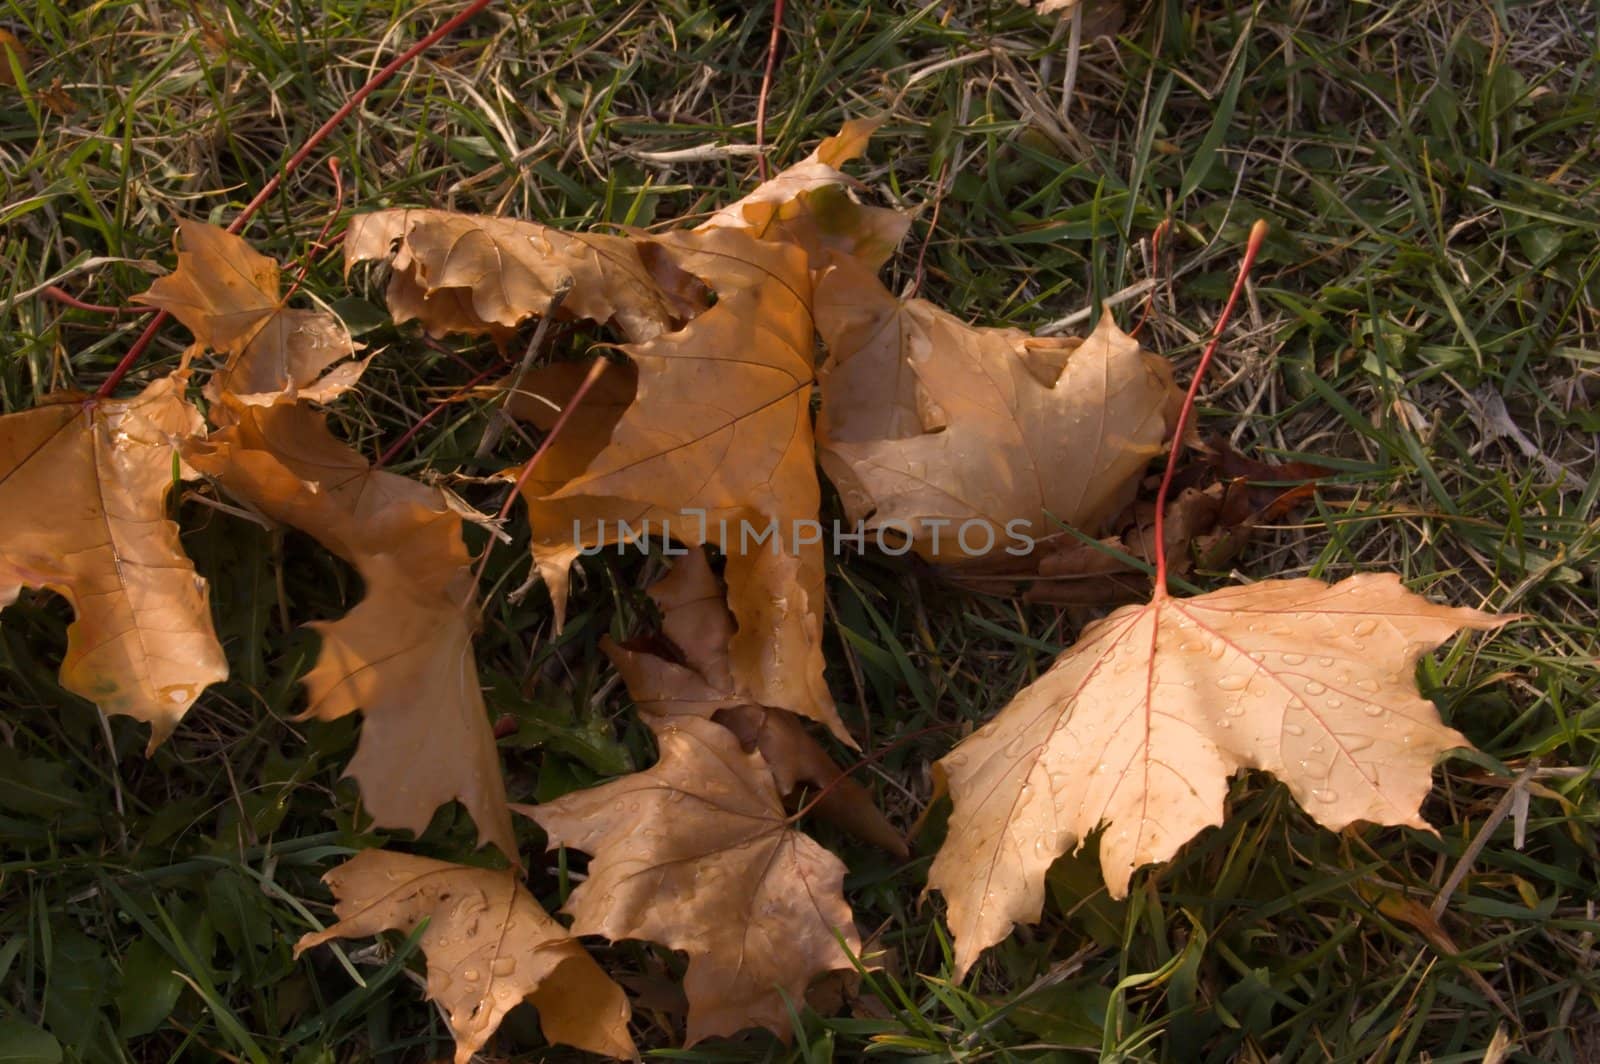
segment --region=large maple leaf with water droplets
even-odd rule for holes
[[[837,858],[794,828],[783,808],[769,768],[758,752],[745,752],[729,730],[697,716],[650,720],[659,742],[661,760],[650,769],[524,811],[546,830],[553,845],[568,845],[592,854],[587,877],[564,906],[574,917],[573,933],[650,940],[689,954],[684,984],[689,1003],[687,1043],[760,1025],[787,1037],[792,1028],[788,1003],[802,1000],[809,981],[823,972],[852,967],[843,945],[859,954],[860,942],[841,890],[845,868]]]
[[[548,1040],[619,1058],[637,1058],[627,1027],[630,1010],[622,991],[564,928],[547,914],[511,871],[470,867],[403,854],[368,849],[324,876],[336,898],[336,925],[300,938],[295,955],[335,938],[365,937],[390,929],[409,933],[427,921],[419,942],[427,962],[427,995],[444,1009],[457,1044],[455,1064],[466,1064],[490,1037],[510,1010],[525,1001],[536,1009]]]
[[[483,702],[472,645],[477,619],[473,574],[461,531],[462,520],[438,489],[377,469],[328,431],[322,415],[303,405],[248,406],[232,401],[229,427],[188,451],[189,460],[231,492],[273,518],[308,533],[359,570],[366,588],[365,598],[343,619],[313,624],[323,641],[316,667],[304,677],[309,703],[306,715],[330,721],[360,708],[365,717],[360,743],[347,771],[360,785],[365,805],[377,825],[423,832],[439,805],[459,799],[478,825],[480,836],[515,861],[516,851],[496,748]]]
[[[954,803],[948,835],[929,872],[929,886],[945,895],[961,973],[1017,922],[1035,922],[1042,911],[1045,872],[1056,858],[1100,827],[1101,869],[1113,897],[1125,896],[1135,868],[1168,859],[1199,830],[1222,823],[1226,780],[1242,767],[1265,769],[1280,778],[1317,822],[1336,830],[1358,820],[1425,828],[1419,805],[1431,787],[1431,766],[1444,750],[1469,745],[1416,690],[1416,660],[1461,628],[1492,629],[1508,620],[1475,610],[1436,605],[1406,590],[1393,574],[1365,574],[1331,585],[1312,579],[1267,581],[1183,599],[1160,593],[1147,605],[1125,607],[1090,625],[1045,674],[935,766]]]
[[[0,418],[0,608],[14,603],[23,587],[47,588],[66,598],[75,610],[60,678],[64,687],[96,703],[107,715],[127,715],[150,724],[152,749],[172,731],[206,685],[227,678],[227,666],[212,625],[206,585],[182,550],[176,525],[167,518],[166,498],[180,475],[194,476],[178,463],[181,444],[204,429],[199,412],[183,398],[184,375],[156,380],[132,400],[95,400],[69,395],[39,407]]]

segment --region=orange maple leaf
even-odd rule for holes
[[[280,271],[277,262],[256,252],[244,239],[219,227],[183,219],[178,224],[178,267],[172,274],[158,279],[133,300],[166,310],[192,331],[198,343],[227,356],[224,366],[208,381],[207,396],[214,403],[225,393],[251,405],[301,399],[327,402],[355,385],[370,359],[329,368],[358,349],[341,320],[329,311],[288,308],[280,291]]]
[[[819,374],[823,401],[818,426],[822,466],[837,487],[849,518],[904,537],[930,560],[992,555],[1026,538],[1043,539],[1063,523],[1093,533],[1131,501],[1140,478],[1176,422],[1178,396],[1166,361],[1143,350],[1105,313],[1089,338],[1038,339],[1016,329],[974,328],[922,299],[898,300],[860,263],[843,258],[822,275],[817,287],[816,321],[831,356]]]
[[[837,858],[793,827],[782,806],[770,770],[758,752],[744,752],[729,730],[696,716],[650,721],[660,748],[660,761],[650,769],[531,808],[517,807],[547,831],[552,845],[567,845],[592,854],[587,875],[563,908],[574,916],[573,933],[655,941],[690,955],[684,984],[689,1003],[687,1043],[760,1025],[786,1037],[792,1032],[788,1002],[801,1000],[808,984],[819,973],[852,968],[850,955],[860,952],[860,941],[842,893],[844,866]]]
[[[359,782],[365,804],[377,825],[423,832],[439,805],[459,799],[477,823],[481,839],[517,860],[498,755],[483,702],[472,645],[478,621],[471,561],[461,537],[461,519],[439,489],[372,468],[365,459],[331,435],[321,414],[303,405],[249,406],[230,404],[232,425],[186,452],[195,467],[216,478],[225,489],[276,520],[305,531],[359,570],[367,590],[364,598],[345,618],[312,624],[323,640],[317,664],[304,678],[310,704],[304,715],[330,721],[360,708],[365,718],[359,745],[346,773]]]
[[[1226,780],[1243,767],[1265,769],[1285,782],[1301,805],[1320,823],[1335,830],[1357,820],[1426,828],[1419,806],[1431,787],[1431,767],[1442,751],[1471,745],[1418,694],[1414,676],[1417,659],[1461,628],[1491,629],[1510,620],[1473,610],[1436,605],[1404,589],[1394,574],[1363,574],[1331,586],[1313,579],[1271,580],[1182,599],[1159,589],[1150,604],[1122,608],[1089,626],[1043,677],[1019,693],[995,718],[936,763],[935,777],[955,801],[948,835],[929,872],[929,887],[945,895],[959,975],[1016,923],[1038,921],[1046,872],[1053,861],[1102,826],[1100,864],[1112,897],[1124,897],[1135,868],[1168,859],[1199,830],[1222,823]]]
[[[182,550],[176,525],[167,518],[167,494],[180,477],[195,475],[178,461],[183,442],[203,432],[202,416],[183,396],[184,374],[154,380],[138,397],[125,400],[93,400],[74,395],[57,396],[37,408],[0,417],[0,608],[15,602],[22,587],[48,588],[67,599],[75,613],[61,670],[62,686],[98,705],[107,715],[127,715],[151,724],[150,750],[166,738],[206,686],[227,678],[227,664],[213,628],[206,585]]]
[[[338,922],[325,930],[303,936],[295,946],[295,956],[335,938],[365,937],[390,929],[410,933],[426,922],[419,941],[428,967],[427,995],[444,1009],[457,1044],[455,1064],[466,1064],[490,1037],[510,1010],[525,1001],[538,1010],[541,1027],[548,1040],[617,1058],[638,1058],[628,1027],[630,1008],[621,988],[608,977],[572,936],[544,911],[511,870],[490,870],[379,850],[366,850],[323,876],[335,895]]]

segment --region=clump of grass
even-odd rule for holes
[[[677,1060],[831,1059],[875,1051],[916,1057],[1228,1060],[1486,1059],[1589,1060],[1600,1046],[1594,973],[1597,555],[1600,239],[1596,10],[1576,4],[1131,3],[1114,42],[998,1],[911,6],[789,3],[764,138],[781,164],[855,114],[889,114],[860,174],[867,195],[918,213],[892,278],[974,320],[1037,328],[1156,279],[1144,340],[1187,372],[1223,298],[1247,227],[1265,216],[1274,232],[1203,400],[1204,424],[1253,454],[1315,460],[1338,470],[1302,519],[1268,531],[1233,573],[1200,574],[1203,582],[1391,567],[1437,597],[1528,615],[1495,641],[1454,643],[1421,670],[1424,689],[1482,751],[1448,761],[1427,814],[1440,833],[1317,830],[1274,782],[1248,774],[1233,784],[1229,817],[1115,903],[1097,885],[1091,847],[1054,868],[1044,920],[991,951],[963,986],[952,983],[937,906],[915,904],[943,819],[937,807],[905,866],[830,836],[850,863],[849,897],[888,958],[841,1017],[797,1009],[794,1046],[757,1035],[682,1052],[669,996],[642,995],[640,1041]],[[182,503],[186,545],[209,580],[235,677],[209,693],[173,740],[146,762],[135,726],[100,718],[54,683],[65,612],[49,595],[27,595],[0,623],[0,1046],[55,1045],[71,1060],[407,1060],[441,1052],[448,1033],[420,998],[410,942],[291,960],[288,944],[327,915],[318,873],[368,837],[343,769],[357,726],[296,723],[297,680],[316,650],[301,622],[341,614],[360,594],[354,575],[304,540],[234,520],[204,502]],[[346,197],[324,165],[297,171],[246,232],[263,251],[307,269],[304,294],[332,305],[379,355],[359,394],[336,407],[339,431],[375,456],[499,354],[481,344],[432,345],[386,320],[379,287],[310,247],[332,215],[407,203],[507,213],[574,228],[671,225],[747,189],[770,12],[702,2],[591,5],[502,0],[373,96],[331,139]],[[8,2],[0,17],[30,51],[22,89],[0,88],[1,405],[16,411],[58,388],[94,388],[132,343],[140,319],[78,310],[40,295],[51,284],[88,303],[122,308],[170,259],[175,215],[224,222],[369,75],[455,9],[437,4],[409,14],[346,0],[290,12],[268,5]],[[951,727],[985,719],[1072,638],[1074,617],[959,592],[896,558],[841,558],[830,575],[834,690],[877,761],[867,775],[903,824],[925,812],[929,760],[948,749]],[[506,756],[514,795],[545,799],[650,759],[594,642],[642,623],[648,558],[591,562],[569,629],[554,637],[542,598],[504,595],[527,577],[522,551],[496,551],[479,653],[491,708],[520,722]],[[474,460],[483,410],[460,401],[399,449],[390,467],[493,500],[469,479],[526,454],[514,436],[489,461]],[[675,971],[675,958],[623,943],[602,958],[647,992]],[[415,848],[470,860],[471,826],[447,809]],[[167,329],[139,373],[169,369],[186,337]],[[530,1051],[538,1035],[513,1021],[500,1044]],[[545,903],[560,902],[560,868],[533,879]],[[1154,260],[1148,235],[1170,216],[1174,235]],[[568,350],[606,337],[569,333]]]

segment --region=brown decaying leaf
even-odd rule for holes
[[[729,664],[728,645],[736,631],[719,583],[702,549],[692,549],[647,591],[662,611],[663,634],[671,649],[665,653],[651,641],[621,644],[603,636],[600,645],[622,676],[639,710],[662,720],[684,714],[711,719],[735,732],[746,752],[759,749],[784,797],[822,793],[813,810],[821,817],[902,859],[909,856],[905,841],[879,811],[869,791],[847,776],[791,712],[758,706],[736,687]]]
[[[1362,574],[1331,586],[1312,579],[1266,581],[1182,599],[1159,593],[1149,605],[1125,607],[1089,626],[1042,678],[1023,690],[1000,714],[935,765],[935,778],[954,798],[949,833],[929,872],[929,887],[945,895],[959,975],[1017,922],[1037,922],[1042,909],[1045,873],[1053,861],[1101,826],[1100,862],[1111,896],[1124,897],[1135,868],[1168,859],[1201,828],[1222,824],[1226,779],[1243,767],[1266,769],[1281,779],[1317,822],[1337,830],[1357,820],[1427,828],[1418,811],[1431,785],[1431,766],[1444,750],[1469,745],[1415,689],[1415,662],[1461,628],[1489,630],[1511,619],[1434,604],[1404,589],[1394,574]]]
[[[848,517],[874,528],[908,534],[915,549],[930,560],[983,556],[1016,546],[1021,535],[1043,538],[1064,523],[1094,533],[1129,502],[1143,471],[1175,423],[1177,394],[1166,361],[1144,351],[1105,314],[1088,339],[1038,339],[1014,329],[973,328],[922,299],[898,300],[860,263],[841,258],[819,280],[816,297],[817,324],[831,356],[819,374],[823,404],[818,426],[822,466],[838,488]]]
[[[869,138],[882,122],[882,118],[846,121],[838,134],[823,140],[809,156],[772,177],[740,200],[719,210],[699,228],[733,228],[747,230],[761,239],[789,242],[806,250],[811,269],[822,269],[837,255],[854,256],[874,272],[885,264],[909,229],[910,217],[897,211],[862,205],[850,191],[851,179],[837,168],[864,153]]]
[[[744,752],[731,732],[708,720],[682,715],[663,720],[646,717],[657,736],[661,759],[651,769],[523,811],[544,827],[552,842],[592,853],[587,877],[564,906],[574,916],[573,933],[650,940],[689,954],[684,986],[690,1004],[686,1044],[760,1025],[786,1037],[792,1032],[786,1000],[798,1003],[815,975],[852,966],[844,947],[857,954],[861,945],[841,889],[845,868],[836,857],[793,828],[785,815],[770,770],[758,752]]]
[[[178,225],[178,267],[173,273],[158,279],[134,300],[169,312],[193,332],[197,342],[226,356],[226,363],[208,383],[207,396],[214,404],[225,393],[252,405],[299,399],[327,402],[355,385],[367,361],[348,362],[329,371],[329,367],[354,353],[357,348],[342,322],[330,312],[287,308],[280,293],[280,273],[278,263],[256,252],[240,237],[214,225],[182,219]]]
[[[1178,469],[1173,480],[1177,495],[1168,502],[1165,518],[1166,553],[1172,574],[1184,576],[1195,567],[1215,571],[1239,555],[1259,527],[1282,518],[1314,495],[1318,481],[1332,470],[1303,462],[1269,463],[1241,455],[1221,438],[1200,443],[1195,461]],[[941,573],[963,586],[994,595],[1019,595],[1028,601],[1074,606],[1120,605],[1145,599],[1150,593],[1149,567],[1155,563],[1154,501],[1140,499],[1106,528],[1111,534],[1094,543],[1065,531],[1040,540],[1021,557],[998,554],[944,566]],[[1140,560],[1147,569],[1125,562],[1119,554]],[[1227,480],[1206,482],[1219,474]]]
[[[788,244],[764,243],[739,229],[719,228],[662,236],[655,243],[683,272],[701,278],[717,292],[718,302],[680,330],[624,347],[638,373],[632,402],[615,415],[624,382],[591,414],[581,414],[563,430],[524,486],[536,559],[559,606],[565,590],[563,566],[583,547],[617,541],[619,518],[692,546],[715,544],[728,554],[729,603],[738,623],[730,648],[731,668],[740,687],[762,705],[784,708],[819,721],[852,746],[823,680],[821,645],[823,578],[822,545],[796,535],[795,521],[814,521],[820,507],[809,408],[813,378],[809,272],[803,252]],[[762,544],[755,536],[775,525],[777,537]]]
[[[537,1009],[546,1039],[616,1058],[638,1058],[628,1027],[630,1008],[622,989],[607,976],[571,935],[542,909],[512,871],[475,868],[404,854],[368,849],[323,876],[335,895],[338,922],[325,930],[303,936],[295,946],[294,955],[336,938],[367,937],[389,929],[409,933],[428,920],[419,942],[427,962],[427,996],[445,1010],[457,1045],[454,1064],[466,1064],[491,1036],[511,1009],[525,1001]]]
[[[1152,589],[1148,572],[1124,560],[1123,555],[1154,565],[1154,502],[1140,500],[1126,510],[1122,518],[1112,524],[1117,533],[1092,542],[1066,531],[1037,541],[1030,552],[1020,556],[993,555],[941,566],[941,574],[964,587],[992,595],[1021,597],[1027,601],[1080,607],[1120,605],[1148,598]],[[1257,517],[1248,511],[1249,492],[1242,479],[1184,490],[1168,503],[1165,518],[1166,551],[1173,575],[1186,576],[1197,560],[1212,569],[1246,542]]]
[[[439,805],[459,799],[477,824],[482,842],[492,843],[515,862],[517,855],[496,748],[482,698],[472,643],[478,620],[470,558],[461,537],[462,520],[436,488],[375,469],[328,431],[322,415],[302,405],[251,407],[232,401],[228,409],[233,424],[185,453],[195,467],[214,477],[230,492],[274,519],[306,532],[357,568],[366,587],[365,598],[341,620],[312,624],[323,640],[316,667],[304,677],[309,705],[305,715],[329,721],[361,708],[365,719],[357,751],[346,771],[360,784],[365,806],[377,825],[423,832]]]
[[[0,608],[14,603],[23,587],[47,588],[67,599],[75,612],[60,676],[63,687],[94,702],[107,715],[127,715],[151,724],[150,750],[164,740],[207,685],[227,678],[227,664],[213,628],[206,584],[183,553],[176,525],[167,518],[167,495],[180,476],[194,476],[178,459],[180,444],[204,431],[200,413],[183,398],[184,375],[174,375],[151,382],[139,396],[126,400],[90,400],[80,396],[61,396],[46,405],[0,418]]]
[[[674,328],[703,309],[679,286],[659,284],[630,238],[596,233],[568,233],[527,221],[404,208],[364,214],[352,219],[345,244],[346,269],[356,262],[394,257],[386,299],[395,322],[418,320],[432,336],[454,333],[507,337],[520,322],[546,311],[557,289],[571,288],[561,308],[563,317],[614,323],[630,341],[643,342]]]

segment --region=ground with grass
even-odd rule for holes
[[[1447,760],[1424,812],[1439,835],[1396,829],[1319,830],[1273,780],[1249,773],[1232,783],[1229,820],[1109,901],[1089,849],[1056,865],[1042,923],[1019,931],[955,984],[937,902],[917,902],[946,811],[930,801],[929,766],[964,724],[985,720],[1071,641],[1082,615],[964,593],[908,559],[856,553],[829,562],[831,687],[874,762],[860,773],[903,827],[929,813],[907,864],[816,828],[851,867],[846,893],[885,964],[839,1016],[796,1007],[793,1045],[761,1033],[681,1051],[680,957],[628,942],[596,951],[634,993],[640,1045],[674,1060],[814,1060],[879,1052],[931,1059],[1592,1060],[1600,1050],[1595,821],[1600,406],[1600,60],[1595,3],[1567,0],[1196,3],[1097,4],[1075,28],[1005,2],[879,6],[789,0],[763,136],[776,165],[797,159],[848,116],[888,115],[858,174],[869,199],[918,212],[892,278],[976,322],[1081,331],[1102,299],[1186,380],[1257,217],[1273,225],[1242,311],[1202,393],[1202,427],[1261,459],[1304,458],[1334,468],[1311,507],[1264,533],[1231,573],[1197,573],[1196,584],[1389,568],[1431,598],[1527,615],[1495,637],[1454,640],[1420,668],[1422,690],[1480,749]],[[199,484],[177,506],[187,549],[207,579],[234,676],[205,695],[171,741],[146,760],[142,727],[98,714],[55,683],[68,614],[49,594],[25,594],[0,627],[0,1051],[55,1040],[68,1060],[414,1061],[447,1054],[449,1032],[421,996],[414,941],[290,956],[293,940],[329,918],[320,872],[375,839],[342,772],[359,725],[297,723],[298,680],[316,651],[304,621],[341,615],[360,595],[355,575],[308,540],[235,519]],[[339,171],[313,160],[245,230],[380,353],[358,391],[335,406],[336,430],[399,473],[433,475],[488,508],[504,489],[471,480],[531,453],[514,434],[477,459],[486,408],[472,398],[438,406],[501,356],[487,344],[433,344],[387,320],[379,277],[346,277],[315,239],[359,210],[413,204],[502,213],[572,228],[670,224],[731,200],[755,181],[756,117],[772,11],[705,2],[532,4],[500,0],[370,98],[325,144]],[[308,135],[382,65],[456,10],[456,5],[6,0],[0,18],[26,49],[0,88],[0,404],[10,413],[60,388],[95,389],[134,341],[143,319],[67,305],[46,288],[117,309],[171,264],[175,217],[227,222]],[[637,630],[660,559],[634,555],[587,562],[568,628],[553,636],[544,593],[509,596],[528,576],[525,551],[500,549],[490,562],[479,654],[491,710],[516,724],[502,744],[512,798],[543,800],[650,762],[651,745],[594,642]],[[412,851],[476,861],[466,816],[445,809]],[[515,1015],[495,1045],[502,1058],[568,1059]],[[531,888],[554,911],[570,885],[566,863],[534,864]],[[171,325],[129,381],[171,368],[188,336]],[[569,331],[557,341],[568,352],[610,337]],[[1152,257],[1150,234],[1169,217],[1173,234]],[[544,840],[523,821],[530,856]]]

